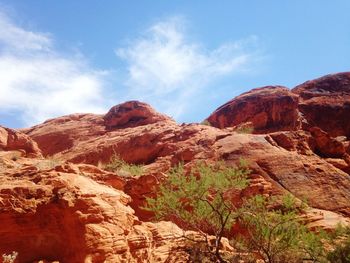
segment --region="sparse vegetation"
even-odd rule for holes
[[[111,159],[111,160],[104,168],[105,170],[118,173],[118,175],[125,176],[141,176],[143,173],[143,168],[141,165],[131,164],[130,164],[125,161],[119,156],[115,154]]]
[[[210,166],[200,163],[188,170],[182,164],[169,171],[168,176],[158,189],[156,197],[148,198],[145,209],[154,213],[156,220],[170,220],[177,223],[184,229],[197,231],[203,239],[192,239],[184,235],[187,240],[191,242],[189,254],[192,262],[237,262],[242,259],[246,262],[254,262],[258,260],[268,263],[335,262],[340,263],[349,262],[350,241],[348,232],[343,231],[342,238],[338,240],[337,246],[327,251],[326,247],[333,243],[328,234],[321,230],[311,231],[303,224],[300,215],[307,207],[294,199],[290,194],[279,198],[266,197],[258,195],[244,201],[239,208],[235,207],[231,199],[231,191],[244,189],[248,185],[247,175],[250,171],[242,165],[237,168],[228,168],[221,163]],[[242,229],[244,234],[233,236],[231,244],[238,252],[234,255],[224,254],[221,241],[225,237],[230,237],[230,231],[237,223]],[[210,239],[210,235],[214,235],[214,239]]]
[[[326,262],[326,254],[324,249],[323,240],[327,239],[327,235],[320,230],[318,233],[309,231],[301,222],[299,215],[301,207],[297,206],[296,202],[293,197],[288,195],[284,196],[282,202],[277,209],[274,207],[277,201],[273,198],[268,198],[258,195],[247,201],[242,210],[240,221],[248,233],[235,241],[240,245],[241,250],[250,253],[255,252],[263,262],[270,263],[280,263],[285,262],[296,263],[305,261],[310,262]]]
[[[185,229],[196,230],[203,236],[202,240],[192,240],[196,256],[202,258],[208,258],[213,262],[227,262],[223,257],[221,250],[221,241],[225,234],[232,226],[235,222],[237,217],[236,208],[229,198],[229,189],[235,189],[237,190],[245,188],[248,184],[247,175],[250,171],[242,165],[237,168],[226,167],[221,163],[211,166],[200,163],[187,172],[183,165],[179,165],[170,171],[166,180],[160,187],[158,191],[158,195],[154,198],[147,198],[147,203],[146,210],[154,212],[157,220],[163,219],[168,220],[172,220],[182,225]],[[213,242],[209,241],[209,232],[216,236]]]
[[[333,249],[327,254],[327,258],[330,262],[335,263],[350,263],[350,227],[345,227],[339,226],[336,231],[331,237],[331,242],[333,245]]]
[[[254,128],[253,123],[249,122],[245,122],[247,123],[243,123],[235,127],[235,131],[238,133],[243,134],[252,134],[254,132]]]

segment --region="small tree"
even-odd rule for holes
[[[165,181],[160,186],[156,197],[147,199],[147,210],[154,212],[156,219],[160,219],[171,220],[181,224],[184,228],[198,231],[204,238],[204,243],[205,251],[201,251],[215,261],[226,262],[223,258],[220,251],[221,241],[225,231],[231,228],[237,217],[236,208],[229,198],[229,189],[242,189],[246,187],[248,183],[246,176],[250,172],[242,165],[237,168],[226,167],[221,163],[211,166],[202,163],[197,165],[187,173],[182,164],[170,171]],[[207,233],[215,235],[215,242],[209,242]]]
[[[242,209],[240,223],[245,227],[247,234],[240,239],[240,246],[250,253],[254,252],[258,254],[260,259],[267,263],[300,262],[327,262],[322,240],[327,238],[325,233],[321,231],[315,233],[308,230],[306,226],[302,224],[299,214],[302,207],[297,206],[294,198],[289,195],[283,197],[282,203],[276,207],[276,199],[264,197],[259,195],[249,199]]]

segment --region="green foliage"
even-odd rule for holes
[[[233,204],[229,199],[229,189],[243,189],[248,185],[247,175],[250,171],[244,167],[233,168],[227,167],[222,163],[211,166],[206,165],[203,163],[198,163],[194,168],[187,172],[182,164],[169,171],[167,178],[164,183],[160,185],[156,198],[147,198],[147,205],[145,209],[154,212],[157,220],[161,219],[172,220],[181,224],[185,228],[198,231],[204,236],[206,250],[216,261],[225,262],[220,253],[221,240],[224,234],[225,230],[229,229],[235,221],[237,217],[236,209]],[[208,237],[206,233],[213,233],[215,236],[215,242],[208,242]]]
[[[336,232],[332,237],[332,243],[334,244],[334,248],[328,253],[327,258],[330,262],[335,263],[349,263],[350,261],[350,227],[345,227],[339,226]]]
[[[307,259],[310,262],[326,262],[323,244],[323,239],[327,238],[324,232],[315,233],[308,230],[302,223],[298,215],[300,208],[292,197],[288,195],[283,197],[282,203],[276,208],[277,199],[263,197],[258,195],[248,200],[242,210],[240,221],[248,231],[248,235],[240,239],[240,246],[249,252],[256,251],[264,262],[274,263],[287,262],[302,262]]]
[[[118,173],[118,175],[127,176],[141,176],[143,173],[143,167],[140,165],[133,164],[129,164],[122,159],[122,158],[117,155],[114,155],[111,160],[104,168],[104,169],[109,171]]]

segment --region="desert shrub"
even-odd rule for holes
[[[147,205],[145,209],[154,212],[156,220],[164,219],[170,220],[180,223],[184,228],[198,231],[202,236],[201,241],[193,240],[193,256],[200,258],[203,263],[206,259],[212,262],[226,262],[221,251],[221,242],[226,230],[229,230],[235,222],[237,217],[236,208],[229,198],[229,189],[242,189],[246,187],[248,183],[247,176],[249,170],[241,165],[235,168],[227,167],[221,163],[211,166],[199,163],[187,172],[182,164],[169,171],[165,181],[160,185],[157,196],[153,198],[147,198]],[[213,234],[215,238],[211,243],[207,233]]]
[[[332,237],[332,239],[333,249],[328,253],[327,258],[330,262],[335,263],[350,263],[350,227],[345,227],[339,226],[336,232]]]
[[[120,156],[116,155],[114,155],[111,159],[111,160],[104,168],[105,170],[118,173],[118,175],[127,176],[139,176],[143,174],[143,168],[141,165],[131,164],[130,164],[123,160]]]
[[[327,238],[325,233],[321,231],[317,232],[312,232],[301,222],[299,214],[301,208],[292,197],[288,195],[283,197],[282,203],[276,207],[276,200],[273,198],[269,198],[258,195],[248,200],[242,209],[240,223],[245,227],[247,234],[236,240],[242,249],[250,253],[257,253],[259,259],[269,263],[300,262],[326,262],[323,240]]]
[[[254,131],[254,127],[252,122],[248,122],[240,124],[235,127],[234,126],[234,130],[238,133],[243,134],[252,134]]]

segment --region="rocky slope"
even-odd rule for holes
[[[113,107],[106,115],[84,114],[73,114],[50,120],[36,126],[18,131],[0,127],[0,218],[4,223],[1,229],[0,253],[19,252],[19,262],[33,262],[40,259],[64,262],[177,262],[186,261],[186,254],[181,238],[182,230],[170,222],[150,223],[150,214],[142,210],[146,195],[152,195],[168,169],[181,161],[190,166],[200,159],[209,162],[223,160],[229,165],[235,165],[241,157],[247,160],[251,169],[250,186],[231,198],[236,201],[246,196],[257,194],[275,195],[288,192],[300,199],[307,199],[310,208],[306,217],[311,227],[333,228],[339,222],[350,222],[350,73],[340,73],[304,83],[291,90],[281,86],[269,86],[252,90],[237,97],[220,107],[206,119],[212,125],[188,124],[179,125],[168,117],[155,111],[147,104],[135,101],[127,102]],[[144,165],[144,174],[138,177],[127,177],[102,170],[116,154],[127,162]],[[245,125],[253,128],[252,134],[243,133]]]

